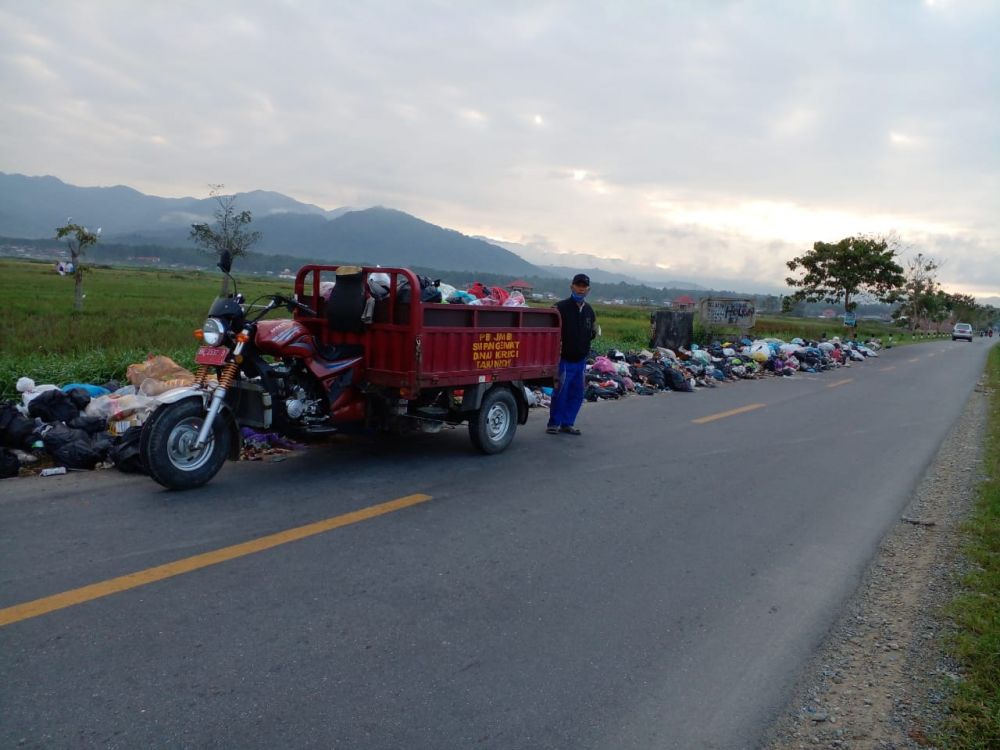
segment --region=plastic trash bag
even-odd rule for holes
[[[67,422],[79,415],[80,411],[67,394],[58,389],[43,391],[33,398],[28,405],[29,416],[37,418],[47,423],[62,422]]]
[[[508,307],[526,307],[527,304],[522,293],[517,291],[511,293],[507,299],[501,304]]]
[[[0,403],[0,446],[7,448],[14,448],[23,449],[29,447],[36,429],[36,423],[22,415],[13,402]]]
[[[20,468],[20,463],[16,455],[11,451],[4,449],[0,449],[0,478],[10,478],[18,476]]]
[[[595,360],[592,366],[592,370],[604,374],[609,374],[616,373],[617,371],[616,365],[610,361],[606,356],[598,356]]]
[[[91,399],[90,395],[85,389],[75,388],[64,392],[71,402],[79,411],[83,411],[89,403]]]
[[[63,424],[55,424],[41,436],[45,449],[58,464],[67,468],[92,469],[106,457],[111,447],[111,440],[105,435],[91,435],[82,430],[74,429]]]
[[[138,392],[142,395],[149,397],[154,397],[173,389],[178,388],[183,388],[192,385],[193,381],[190,381],[183,378],[173,379],[162,381],[151,378],[147,378],[139,385]]]
[[[103,395],[107,395],[110,391],[104,387],[91,384],[77,383],[72,383],[61,386],[61,390],[68,394],[74,390],[84,390],[90,398],[92,398]]]
[[[146,468],[142,461],[140,450],[141,427],[135,426],[129,429],[114,442],[109,453],[109,458],[119,470],[125,473],[147,473]]]
[[[92,400],[85,411],[86,416],[101,417],[107,420],[118,420],[125,419],[134,415],[146,416],[160,405],[156,399],[141,394],[120,396],[112,394],[107,396],[103,396]]]
[[[147,379],[163,381],[184,380],[186,385],[194,382],[194,375],[168,357],[161,355],[155,355],[140,363],[129,365],[127,369],[127,378],[131,384],[138,387]]]
[[[16,383],[16,390],[22,394],[22,402],[25,407],[30,403],[30,401],[45,391],[58,389],[57,385],[51,384],[36,385],[35,381],[27,377],[20,377]]]
[[[107,420],[101,417],[80,415],[67,422],[67,425],[75,429],[80,429],[90,434],[97,434],[107,431]]]

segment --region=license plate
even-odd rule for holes
[[[229,351],[226,347],[222,347],[200,346],[196,355],[195,360],[196,364],[213,365],[224,365]]]

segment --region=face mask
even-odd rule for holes
[[[575,292],[571,292],[571,297],[575,302],[579,303],[584,301],[586,295],[578,293],[574,291]]]

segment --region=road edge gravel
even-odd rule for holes
[[[896,750],[934,747],[930,738],[946,716],[949,699],[961,676],[946,650],[946,640],[953,631],[944,609],[958,593],[959,579],[968,564],[962,555],[962,524],[972,512],[983,475],[983,445],[990,403],[981,380],[920,482],[896,525],[886,536],[860,584],[817,653],[797,681],[792,697],[758,746],[770,750],[797,750],[816,747],[858,750]]]

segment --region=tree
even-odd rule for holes
[[[974,322],[978,320],[980,307],[972,295],[959,294],[951,295],[951,311],[955,317],[955,322]]]
[[[936,279],[936,272],[940,265],[933,259],[919,253],[908,261],[903,284],[899,296],[901,303],[892,316],[899,322],[904,321],[911,332],[920,326],[921,321],[933,319],[935,312],[941,308],[941,301],[938,297],[939,289]]]
[[[193,224],[190,236],[197,246],[222,258],[224,252],[228,251],[232,258],[244,255],[261,237],[261,233],[257,231],[249,231],[248,227],[252,221],[251,211],[245,210],[238,213],[235,206],[236,195],[222,195],[223,185],[211,185],[210,196],[216,200],[217,206],[215,212],[216,228],[206,223]]]
[[[75,223],[70,222],[63,226],[56,229],[56,239],[66,239],[73,267],[74,279],[74,310],[80,312],[83,308],[83,268],[81,260],[87,249],[97,243],[101,231],[99,227],[96,232],[90,232],[87,228]]]
[[[932,296],[929,306],[928,319],[935,324],[935,331],[940,333],[942,325],[952,314],[954,303],[954,298],[945,291],[938,289]]]
[[[842,301],[845,313],[851,311],[858,305],[854,300],[859,294],[868,294],[882,301],[893,301],[904,282],[903,269],[896,262],[896,241],[889,238],[862,235],[845,238],[836,243],[815,242],[811,251],[785,263],[791,271],[803,270],[802,278],[788,277],[785,282],[798,290],[789,296],[795,301],[838,303]]]

